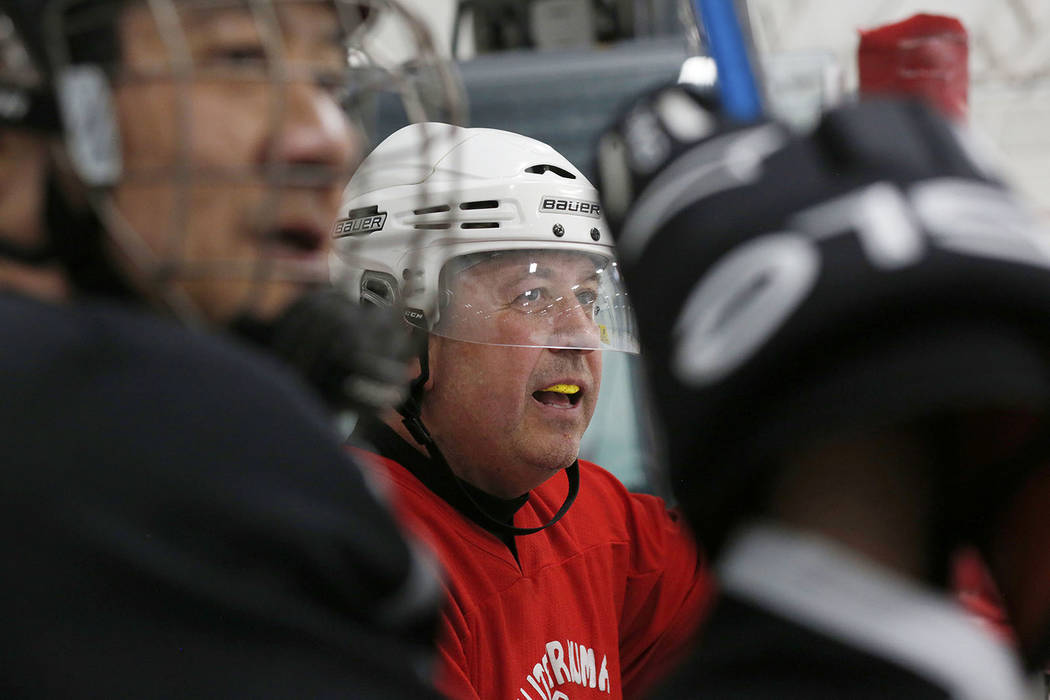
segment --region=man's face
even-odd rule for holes
[[[477,264],[458,274],[450,283],[451,301],[430,341],[431,380],[423,402],[423,419],[458,476],[499,497],[515,497],[537,486],[576,459],[581,438],[593,414],[601,379],[601,351],[587,348],[598,347],[598,329],[593,319],[593,300],[598,291],[593,259],[577,253],[510,253]]]
[[[144,3],[129,3],[118,26],[125,61],[114,82],[125,174],[112,195],[120,217],[146,243],[146,250],[108,223],[130,276],[150,295],[158,269],[169,272],[193,307],[213,322],[225,322],[241,311],[266,319],[277,315],[308,286],[328,280],[329,226],[339,208],[341,189],[360,155],[359,140],[328,86],[345,78],[346,55],[335,10],[327,2],[277,2],[272,13],[253,11],[239,3],[176,3],[181,33],[169,31]],[[181,47],[193,71],[177,77]]]

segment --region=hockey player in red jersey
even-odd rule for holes
[[[599,389],[603,351],[637,351],[632,315],[595,190],[579,170],[546,144],[509,132],[431,124],[409,126],[388,138],[367,158],[346,189],[341,219],[336,225],[337,249],[363,302],[397,304],[428,337],[410,399],[399,414],[359,425],[354,438],[366,441],[376,472],[396,490],[400,516],[433,545],[447,571],[448,604],[443,620],[441,689],[451,697],[538,700],[635,697],[680,653],[710,597],[708,579],[692,540],[659,498],[629,493],[615,477],[594,464],[577,459],[580,440],[592,416]]]

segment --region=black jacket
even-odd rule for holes
[[[774,698],[782,700],[947,700],[951,697],[946,690],[904,668],[815,632],[794,622],[726,595],[716,605],[704,628],[702,637],[692,655],[655,697],[665,700],[691,698],[716,700]]]
[[[663,700],[694,698],[708,700],[749,700],[763,698],[798,700],[1021,700],[1030,696],[1017,658],[944,594],[919,586],[829,541],[769,524],[753,525],[739,533],[716,564],[722,592],[689,659],[654,697]]]
[[[340,445],[320,407],[274,362],[211,336],[198,334],[158,318],[99,303],[60,307],[0,293],[0,601],[0,697],[425,698],[433,696],[424,683],[440,591],[424,560],[414,553]]]

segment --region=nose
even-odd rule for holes
[[[579,302],[574,296],[558,299],[558,312],[555,318],[549,345],[558,347],[554,352],[590,353],[601,347],[598,327],[592,315],[592,305]]]
[[[318,166],[319,187],[331,185],[341,189],[353,166],[361,156],[363,138],[328,92],[316,84],[305,81],[296,81],[283,84],[282,110],[276,124],[273,140],[264,157],[268,164]]]

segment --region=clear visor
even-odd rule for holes
[[[579,251],[513,250],[469,254],[450,260],[441,271],[442,291],[439,318],[432,331],[436,335],[463,341],[508,346],[568,349],[614,350],[638,353],[638,341],[634,317],[617,263],[609,258]]]

